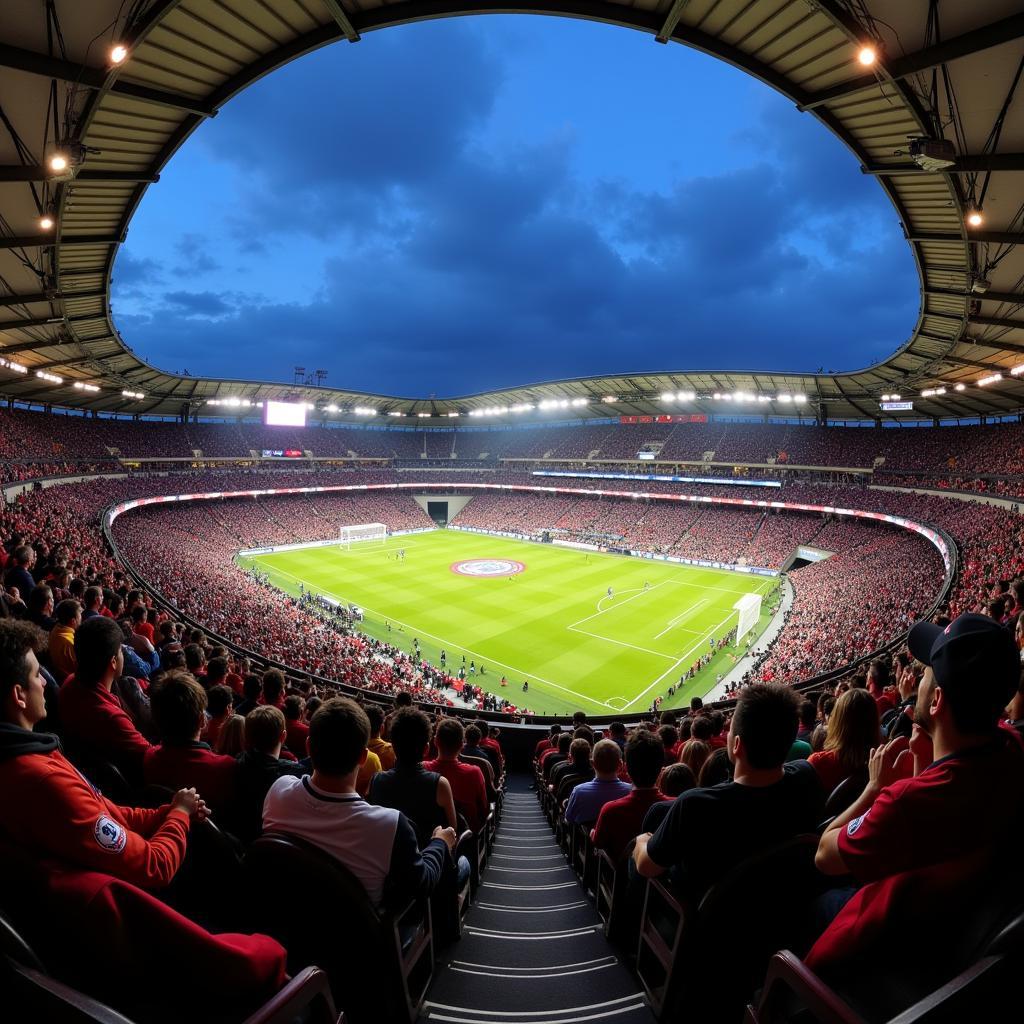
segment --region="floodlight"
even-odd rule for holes
[[[877,59],[877,52],[874,46],[870,45],[865,45],[858,51],[857,58],[859,63],[863,66],[868,67],[873,65]]]
[[[968,225],[972,227],[980,227],[983,223],[984,220],[982,212],[979,208],[973,208],[967,212],[966,219]]]
[[[662,402],[671,402],[675,400],[675,394],[671,392],[665,392],[661,394],[660,398]]]
[[[39,226],[42,230],[47,231],[51,230],[55,224],[55,220],[49,215],[43,215],[39,221]]]
[[[109,55],[110,63],[114,65],[120,65],[125,61],[128,55],[128,49],[122,44],[114,44],[109,51]]]
[[[1002,374],[997,372],[982,378],[978,380],[978,386],[984,387],[1002,380]]]
[[[966,385],[962,383],[955,384],[954,390],[961,392],[966,389]]]

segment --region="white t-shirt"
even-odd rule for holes
[[[300,778],[286,776],[278,779],[269,790],[263,808],[263,827],[265,831],[280,831],[305,839],[336,858],[363,884],[372,902],[378,907],[383,903],[384,885],[389,872],[400,812],[394,809],[372,805],[356,794],[332,794],[315,787],[308,775]]]

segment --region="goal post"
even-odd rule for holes
[[[760,594],[754,593],[743,595],[732,607],[739,613],[737,631],[737,644],[741,641],[745,634],[755,627],[760,619],[762,599]]]
[[[380,523],[369,523],[371,524],[346,525],[340,526],[339,539],[340,545],[349,549],[353,543],[377,543],[382,544],[387,540],[388,532],[387,525]]]

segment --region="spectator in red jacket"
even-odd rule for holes
[[[438,751],[438,758],[424,762],[423,768],[429,772],[436,772],[449,781],[457,811],[462,814],[471,830],[478,833],[484,827],[489,810],[484,777],[480,768],[458,761],[465,744],[464,730],[461,722],[453,718],[444,718],[435,728],[434,741]]]
[[[212,749],[216,750],[221,731],[234,714],[233,701],[233,695],[231,689],[225,685],[219,685],[210,688],[207,694],[207,719],[202,738]]]
[[[76,672],[61,687],[58,697],[59,715],[68,741],[87,755],[112,762],[130,779],[140,779],[143,759],[151,745],[139,731],[118,697],[111,692],[114,683],[123,673],[124,658],[122,647],[124,636],[119,624],[105,617],[95,617],[81,624],[75,633],[74,648],[77,665]]]
[[[309,733],[309,727],[304,720],[304,702],[301,696],[294,694],[285,698],[283,712],[286,724],[286,747],[298,758],[305,758],[307,751],[307,741]]]
[[[919,688],[914,733],[909,743],[902,737],[872,751],[867,785],[858,800],[834,821],[821,838],[815,863],[828,875],[850,875],[863,886],[839,913],[811,953],[818,964],[829,961],[838,947],[853,946],[873,916],[888,917],[886,909],[896,891],[914,872],[941,867],[947,883],[951,872],[958,884],[981,876],[1024,812],[1024,753],[1016,740],[997,726],[1002,712],[1018,686],[1020,667],[1018,652],[1009,631],[985,615],[963,614],[944,628],[925,621],[915,624],[907,641],[915,659],[928,666]],[[919,948],[932,941],[930,931],[917,931]],[[914,777],[905,777],[911,760],[914,764]],[[891,934],[903,935],[900,925],[893,925]]]
[[[606,851],[615,863],[621,860],[630,842],[641,833],[644,819],[649,808],[654,804],[668,799],[657,789],[656,784],[663,765],[664,744],[660,738],[647,730],[638,730],[626,741],[625,758],[633,788],[629,794],[606,804],[602,808],[591,836],[595,847]]]
[[[99,794],[60,752],[55,736],[31,731],[45,717],[44,684],[35,652],[40,649],[44,638],[29,624],[0,620],[0,833],[38,858],[55,858],[77,866],[103,872],[146,889],[162,888],[174,877],[184,857],[190,821],[207,817],[206,805],[193,788],[178,791],[171,802],[155,810],[119,807]]]
[[[207,695],[202,687],[187,671],[175,670],[164,675],[152,690],[151,706],[154,723],[161,740],[160,745],[147,751],[144,757],[143,773],[145,783],[174,789],[184,786],[194,786],[202,792],[212,808],[223,811],[228,808],[235,794],[238,766],[233,757],[214,753],[209,744],[200,740],[206,719]]]

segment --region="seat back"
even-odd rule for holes
[[[354,1024],[376,1020],[401,1021],[411,1019],[416,999],[410,997],[402,960],[402,942],[390,917],[377,912],[361,883],[337,860],[300,837],[266,832],[249,846],[245,859],[246,889],[251,895],[252,926],[277,938],[289,950],[289,965],[292,973],[314,964],[327,972],[336,1003]]]
[[[778,949],[791,947],[800,936],[803,910],[820,890],[822,882],[813,864],[819,838],[815,835],[800,835],[758,853],[735,866],[704,895],[685,927],[666,1005],[668,1012],[678,1009],[680,994],[685,992],[686,1004],[701,1020],[740,1019],[746,1001],[763,977],[770,958]],[[701,1006],[702,997],[709,1001]]]
[[[866,771],[853,774],[842,780],[831,793],[825,802],[824,817],[831,818],[840,814],[853,804],[863,791],[867,781],[867,773]]]

